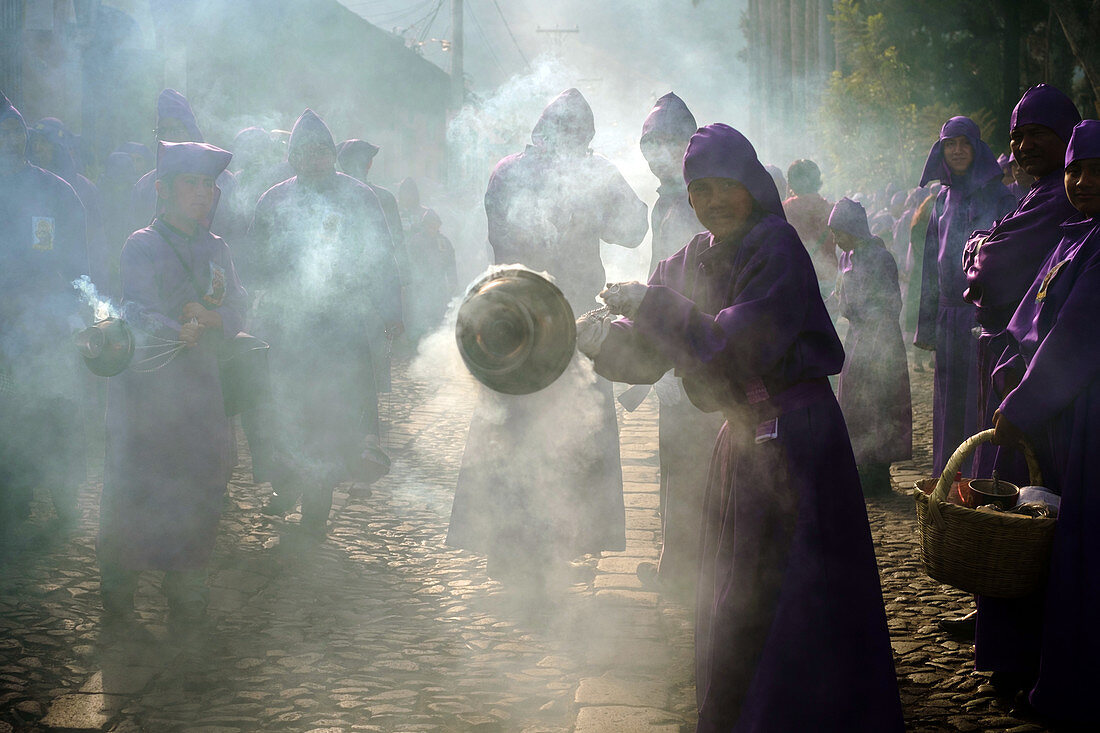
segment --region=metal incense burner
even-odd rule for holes
[[[130,363],[135,349],[134,337],[130,329],[123,320],[116,318],[107,318],[97,322],[74,335],[75,345],[89,370],[98,376],[105,377],[115,376],[125,370]]]
[[[457,312],[456,339],[460,353],[469,371],[481,382],[495,391],[515,395],[529,394],[545,388],[562,374],[573,357],[576,340],[576,329],[572,309],[560,290],[546,278],[526,269],[517,268],[501,270],[488,275],[473,285]]]

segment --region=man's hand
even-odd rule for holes
[[[183,311],[182,320],[186,322],[194,320],[202,327],[216,332],[220,332],[222,328],[222,320],[220,314],[216,311],[208,309],[196,302],[188,302],[183,307]]]
[[[599,296],[607,305],[612,313],[631,318],[635,316],[648,289],[646,285],[636,281],[617,283],[608,283],[605,289],[600,292]]]
[[[595,359],[601,350],[602,344],[610,332],[610,319],[596,315],[585,315],[576,320],[577,339],[576,341],[577,349],[590,358]]]
[[[1026,434],[1018,427],[1007,419],[999,409],[995,412],[992,420],[995,432],[991,442],[996,445],[1003,446],[1012,446],[1023,444],[1026,440]]]
[[[183,342],[187,348],[191,348],[197,345],[200,337],[203,331],[203,327],[195,320],[193,319],[182,326],[179,335],[179,340]]]

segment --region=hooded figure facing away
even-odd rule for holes
[[[289,161],[297,175],[269,189],[258,201],[249,233],[247,256],[257,295],[254,305],[255,332],[273,345],[272,372],[276,404],[289,424],[286,445],[293,446],[301,485],[288,493],[278,493],[264,511],[278,515],[293,509],[304,490],[302,522],[310,532],[324,534],[336,484],[347,480],[370,484],[388,471],[389,460],[381,450],[376,377],[388,371],[387,341],[402,331],[401,287],[386,221],[377,197],[365,184],[335,170],[336,147],[326,124],[308,108],[297,120],[290,138]]]
[[[536,593],[561,580],[566,561],[583,554],[625,548],[625,518],[617,425],[610,382],[598,380],[575,359],[564,375],[546,390],[523,396],[506,396],[484,391],[473,417],[457,485],[447,541],[449,545],[487,554],[489,575],[526,586]],[[595,133],[592,109],[578,90],[566,90],[547,107],[532,131],[532,143],[524,152],[502,159],[492,174],[485,197],[489,241],[499,264],[519,263],[551,275],[576,313],[591,309],[605,279],[599,249],[600,240],[632,247],[639,245],[647,230],[647,209],[611,162],[587,149]]]
[[[838,398],[849,432],[865,495],[890,493],[890,463],[912,458],[912,413],[907,362],[900,326],[901,299],[896,262],[880,238],[870,234],[865,209],[858,203],[843,197],[833,208],[828,221],[836,246],[842,251],[836,287],[840,315],[850,323],[845,340],[845,363],[838,382]]]
[[[37,486],[50,488],[59,519],[67,526],[76,521],[76,490],[85,477],[83,430],[80,402],[81,368],[70,340],[74,319],[82,312],[71,282],[88,272],[84,207],[72,187],[58,176],[28,162],[28,130],[21,115],[0,92],[0,294],[0,448],[0,535],[6,535],[6,525],[24,519],[29,513],[32,490]]]
[[[698,563],[698,536],[710,456],[722,419],[720,413],[704,413],[694,406],[687,397],[680,379],[669,370],[658,382],[656,390],[659,400],[660,509],[662,525],[662,546],[659,564],[639,563],[637,574],[644,584],[689,603],[694,597]],[[652,270],[687,244],[702,227],[689,203],[682,171],[683,154],[691,137],[697,129],[696,121],[682,100],[671,92],[659,99],[643,124],[640,147],[653,173],[659,179],[658,198],[651,211]]]
[[[933,475],[939,475],[951,454],[966,439],[978,431],[977,341],[973,332],[977,324],[973,309],[962,297],[966,287],[966,277],[961,265],[964,246],[973,232],[990,226],[995,220],[1015,207],[1016,200],[1001,181],[1002,173],[995,154],[981,138],[977,125],[967,117],[957,116],[948,120],[941,129],[940,138],[931,148],[921,180],[921,186],[938,179],[944,183],[930,218],[924,245],[920,308],[915,341],[918,347],[936,352],[933,412]],[[968,461],[962,467],[963,476],[973,475]]]
[[[692,205],[706,230],[658,267],[649,286],[627,282],[602,294],[611,309],[626,316],[605,327],[583,318],[578,321],[578,348],[593,357],[596,370],[609,378],[636,383],[652,382],[673,366],[693,403],[705,411],[721,411],[726,419],[714,450],[704,509],[696,616],[696,683],[700,731],[837,731],[899,732],[903,721],[871,536],[847,429],[827,377],[840,371],[844,353],[818,290],[813,263],[794,229],[785,220],[777,191],[747,138],[724,124],[702,127],[691,139],[682,167]]]
[[[226,338],[232,338],[242,329],[247,297],[237,277],[228,246],[204,226],[217,199],[215,180],[231,159],[229,152],[201,143],[160,144],[156,181],[161,213],[150,226],[134,233],[123,248],[120,266],[122,293],[141,348],[129,369],[109,380],[105,470],[97,553],[101,571],[101,590],[107,622],[125,633],[135,622],[133,603],[140,570],[166,570],[164,588],[168,601],[170,629],[187,634],[203,622],[208,600],[207,567],[213,551],[221,508],[232,463],[229,420],[226,416],[218,366],[218,345]]]

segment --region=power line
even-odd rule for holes
[[[523,60],[526,67],[530,68],[529,62],[519,45],[517,40],[508,22],[503,13],[497,0],[492,0],[493,4],[497,11],[505,27],[515,46],[517,51]]]
[[[495,63],[502,73],[508,75],[492,46],[492,42],[488,36],[474,11],[471,3],[467,0],[463,0],[466,6],[469,10],[470,14],[482,37],[485,42],[485,46]]]

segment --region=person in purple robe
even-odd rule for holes
[[[250,126],[239,131],[234,138],[232,150],[234,156],[231,168],[235,183],[233,204],[241,221],[247,226],[247,218],[254,210],[259,197],[273,186],[294,176],[294,172],[286,161],[285,146],[275,140],[272,133],[259,126]],[[248,283],[248,272],[241,270],[242,279]]]
[[[336,171],[336,147],[328,127],[317,114],[307,108],[297,120],[290,136],[289,161],[297,175],[269,189],[258,201],[248,237],[249,268],[257,294],[253,307],[256,333],[273,345],[271,369],[275,404],[287,423],[284,445],[293,446],[299,483],[275,494],[263,511],[281,515],[293,509],[302,494],[302,526],[309,534],[325,534],[335,486],[343,481],[370,484],[388,472],[390,462],[381,446],[376,375],[388,372],[388,343],[403,330],[400,282],[384,215],[376,195],[358,180]]]
[[[611,383],[602,379],[589,384],[577,360],[559,381],[539,393],[517,396],[482,393],[474,413],[458,479],[446,544],[487,555],[487,574],[542,598],[568,578],[567,562],[581,555],[625,548],[625,515],[618,433]],[[628,247],[640,245],[648,228],[647,208],[611,162],[588,149],[595,132],[593,111],[578,89],[568,89],[547,106],[532,130],[532,143],[523,152],[506,157],[494,168],[485,196],[489,241],[497,264],[519,263],[551,275],[576,314],[591,309],[606,279],[599,251],[601,241]]]
[[[1042,84],[1026,91],[1013,111],[1010,123],[1010,139],[1013,155],[1035,182],[1015,210],[988,229],[976,232],[965,248],[963,264],[966,281],[965,300],[973,304],[981,331],[978,341],[979,429],[991,426],[992,414],[1000,400],[991,391],[991,373],[1007,342],[1006,326],[1034,278],[1039,266],[1061,238],[1061,223],[1076,212],[1066,197],[1063,178],[1065,150],[1074,125],[1082,119],[1074,103],[1054,87]],[[1019,455],[1003,457],[997,466],[1000,450],[993,446],[980,446],[975,455],[973,476],[988,478],[997,467],[1000,476],[1019,485],[1027,485],[1027,469]]]
[[[163,90],[157,98],[155,139],[159,142],[204,142],[204,138],[188,100],[178,91],[169,88]],[[227,169],[220,174],[217,183],[219,201],[213,208],[208,228],[221,235],[230,236],[230,242],[237,238],[243,228],[241,219],[229,204],[235,199],[236,182],[233,174]],[[131,196],[131,231],[146,227],[158,212],[157,207],[161,200],[157,195],[155,189],[156,172],[155,168],[140,178],[134,186]]]
[[[224,339],[233,337],[242,329],[247,296],[238,279],[228,245],[205,227],[217,197],[215,181],[232,157],[227,151],[202,143],[160,143],[156,176],[159,214],[150,226],[133,233],[123,248],[120,267],[125,314],[142,348],[128,370],[109,380],[106,455],[97,552],[101,573],[101,593],[108,629],[127,633],[135,627],[134,596],[141,570],[165,571],[163,587],[167,600],[169,629],[176,634],[191,634],[204,625],[209,594],[206,579],[231,465],[231,436],[219,377],[218,346]]]
[[[901,299],[896,262],[880,238],[871,234],[863,206],[844,197],[833,208],[827,223],[836,245],[842,252],[836,288],[840,315],[848,320],[849,326],[845,340],[845,363],[838,381],[838,400],[848,428],[864,494],[870,496],[889,494],[891,489],[889,468],[892,462],[907,460],[912,457],[912,413],[907,361],[899,323]]]
[[[924,245],[920,306],[914,343],[918,348],[936,351],[933,403],[933,475],[939,475],[951,455],[964,440],[978,431],[978,394],[977,345],[974,333],[977,325],[973,309],[962,297],[967,282],[961,265],[964,245],[973,232],[987,227],[1015,206],[1015,200],[1000,180],[1002,174],[994,153],[981,138],[977,125],[967,117],[957,116],[948,120],[941,129],[939,140],[931,147],[920,182],[921,187],[936,179],[944,183],[930,218]],[[972,475],[968,459],[961,469],[965,476]]]
[[[83,420],[81,402],[81,369],[69,337],[80,325],[81,309],[71,282],[88,273],[85,210],[74,189],[58,176],[28,162],[28,129],[19,111],[0,92],[0,292],[4,293],[0,306],[0,534],[7,542],[10,529],[28,516],[34,487],[49,488],[60,525],[68,528],[77,521],[77,489],[85,477]]]
[[[438,328],[442,322],[452,299],[459,291],[455,253],[451,241],[441,233],[442,222],[434,210],[427,209],[419,226],[406,242],[409,266],[404,299],[406,319],[406,333],[410,344],[415,344],[424,336]]]
[[[29,145],[29,162],[53,173],[71,185],[81,200],[86,216],[86,236],[91,279],[106,291],[109,279],[109,258],[103,224],[101,196],[96,185],[79,173],[69,147],[72,135],[58,118],[47,117],[38,121],[28,129]]]
[[[1007,325],[1008,343],[994,373],[994,381],[1005,393],[994,415],[994,443],[1013,446],[1025,438],[1036,447],[1047,486],[1061,495],[1041,624],[1025,628],[1026,635],[1037,638],[1038,653],[1027,677],[1030,705],[1050,723],[1094,731],[1100,722],[1093,695],[1100,684],[1100,633],[1095,624],[1100,615],[1100,534],[1095,531],[1100,518],[1100,468],[1096,448],[1100,440],[1100,359],[1095,322],[1100,309],[1100,120],[1084,120],[1073,129],[1065,155],[1064,184],[1068,199],[1078,213],[1062,224],[1062,237],[1038,269],[1036,277]],[[1013,642],[1030,644],[1030,639],[1017,637]]]
[[[721,411],[726,419],[713,454],[701,532],[701,561],[696,609],[696,683],[700,731],[902,731],[903,721],[872,540],[848,432],[827,376],[840,372],[845,354],[819,293],[813,264],[795,230],[785,220],[778,193],[747,138],[723,123],[702,127],[691,139],[682,165],[691,203],[705,231],[660,265],[647,287],[633,282],[607,288],[601,297],[624,318],[611,322],[584,317],[578,320],[578,348],[592,357],[598,374],[633,383],[652,382],[672,366],[682,378],[690,399],[703,411]]]
[[[670,370],[655,384],[659,403],[659,431],[661,552],[658,563],[643,562],[638,565],[637,575],[645,585],[685,602],[694,599],[698,562],[698,531],[702,521],[702,512],[710,455],[722,422],[720,413],[703,413],[689,401],[679,377]],[[683,155],[689,140],[697,128],[695,119],[682,100],[671,92],[659,98],[643,124],[640,148],[650,168],[659,181],[658,197],[651,211],[652,273],[662,261],[684,247],[702,227],[689,203],[682,172]]]

